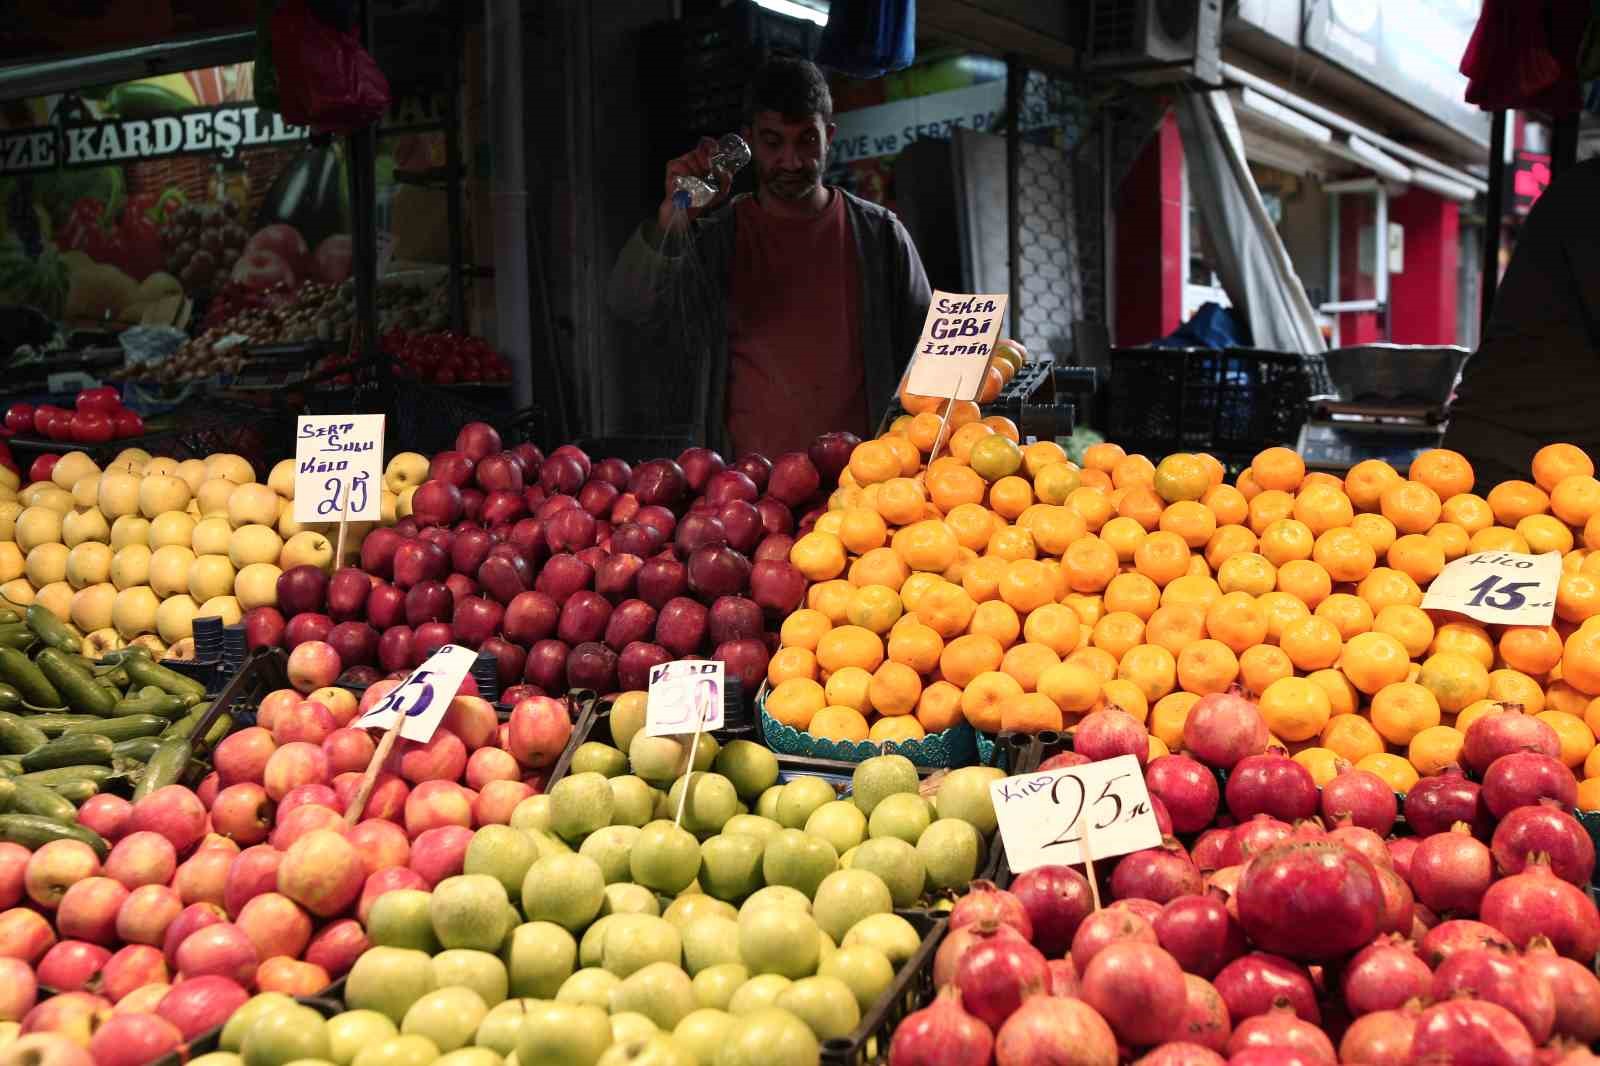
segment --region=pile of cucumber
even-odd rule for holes
[[[206,751],[225,736],[233,724],[227,714],[210,715],[204,685],[153,660],[147,649],[135,646],[109,653],[97,663],[81,654],[81,635],[42,606],[0,606],[0,840],[36,848],[53,839],[76,839],[92,845],[104,859],[108,842],[77,821],[77,807],[103,790],[117,791],[136,799],[162,786],[180,782],[188,772],[197,746]]]

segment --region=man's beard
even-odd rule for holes
[[[820,162],[799,169],[789,170],[778,169],[760,171],[760,188],[782,199],[794,201],[803,200],[812,195],[821,184],[822,166]]]

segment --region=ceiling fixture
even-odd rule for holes
[[[828,21],[828,11],[824,8],[820,9],[797,0],[754,0],[757,6],[786,16],[811,22],[819,26],[825,26]]]

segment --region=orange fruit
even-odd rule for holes
[[[969,424],[980,422],[982,415],[978,403],[968,400],[961,400],[951,401],[943,398],[935,409],[942,417],[948,407],[950,413],[949,424],[952,430]]]
[[[780,648],[770,659],[767,674],[768,682],[775,686],[792,678],[805,678],[815,680],[819,671],[815,656],[810,650],[798,647]]]
[[[1016,641],[1021,631],[1021,621],[1015,610],[1001,600],[991,599],[979,603],[968,628],[970,634],[990,636],[1000,643],[1003,649],[1011,647]]]
[[[1015,422],[1007,417],[1000,415],[989,415],[980,420],[992,429],[996,435],[1005,437],[1013,442],[1020,442],[1020,431]]]
[[[1289,676],[1280,678],[1269,684],[1259,697],[1258,708],[1271,733],[1280,739],[1291,743],[1308,740],[1319,735],[1331,717],[1331,705],[1326,692],[1318,685],[1305,678]]]
[[[910,714],[916,707],[921,695],[922,685],[919,672],[906,664],[886,660],[874,671],[868,693],[868,697],[872,707],[880,714],[894,716]]]
[[[951,456],[963,463],[970,463],[973,450],[977,442],[996,436],[991,428],[979,422],[970,422],[955,430],[948,437],[947,450]]]
[[[1160,645],[1142,644],[1130,649],[1123,655],[1117,667],[1117,677],[1134,683],[1145,696],[1147,703],[1152,703],[1173,690],[1176,683],[1176,659],[1172,653]]]
[[[1326,619],[1310,616],[1287,623],[1283,629],[1279,639],[1279,646],[1298,669],[1308,671],[1328,667],[1339,661],[1342,650],[1342,641],[1337,627]]]
[[[1037,548],[1049,556],[1060,557],[1074,541],[1085,536],[1087,531],[1083,518],[1074,510],[1061,506],[1047,506],[1035,509],[1029,528]]]
[[[1461,750],[1464,745],[1464,734],[1456,728],[1445,725],[1438,725],[1423,729],[1412,738],[1408,746],[1407,757],[1421,776],[1434,776],[1449,766],[1459,764]]]
[[[1373,548],[1375,555],[1387,552],[1399,535],[1392,522],[1380,514],[1372,513],[1362,513],[1356,515],[1351,524],[1351,528]]]
[[[1015,520],[1027,510],[1034,502],[1031,487],[1026,480],[1015,475],[1000,478],[991,486],[989,494],[989,506],[1007,520]]]
[[[1076,472],[1077,468],[1076,464],[1071,463],[1064,449],[1052,440],[1041,440],[1023,446],[1024,469],[1029,477],[1035,477],[1047,467],[1059,463],[1065,465],[1069,472]]]
[[[1509,626],[1502,629],[1497,645],[1499,657],[1512,668],[1537,677],[1546,674],[1561,662],[1563,643],[1560,635],[1552,626]]]
[[[1269,526],[1280,520],[1292,518],[1294,498],[1289,493],[1278,490],[1265,490],[1249,500],[1248,526],[1257,536],[1261,536]]]
[[[1418,658],[1427,651],[1434,637],[1434,625],[1428,614],[1415,605],[1405,604],[1391,604],[1380,608],[1373,619],[1372,631],[1395,637],[1406,651],[1408,658]]]
[[[1600,628],[1591,627],[1578,629],[1566,638],[1561,666],[1562,680],[1584,694],[1591,696],[1600,696]]]
[[[995,669],[979,674],[962,689],[961,708],[966,720],[976,728],[986,732],[997,732],[1003,727],[1001,706],[1010,699],[1024,695],[1021,684],[1009,675]]]
[[[1005,383],[1005,379],[1000,370],[991,364],[985,369],[977,398],[979,404],[990,403],[998,398]]]
[[[1116,490],[1116,509],[1119,516],[1136,521],[1144,531],[1154,530],[1158,526],[1165,504],[1152,488],[1140,484],[1129,488]]]
[[[1092,627],[1090,641],[1093,646],[1105,651],[1118,660],[1129,649],[1143,642],[1145,625],[1138,617],[1130,613],[1113,611],[1102,616]]]
[[[1580,623],[1600,613],[1600,578],[1581,573],[1563,573],[1559,578],[1555,603],[1556,616],[1568,622]]]
[[[1078,645],[1080,622],[1074,610],[1066,605],[1057,603],[1043,606],[1029,613],[1023,624],[1023,635],[1025,640],[1048,647],[1059,656],[1069,654]]]
[[[1000,577],[998,589],[1001,599],[1022,615],[1055,601],[1054,582],[1044,565],[1033,559],[1017,559],[1008,563]]]
[[[848,581],[857,588],[872,584],[884,585],[893,590],[898,590],[910,575],[910,569],[898,553],[888,547],[880,547],[867,552],[851,563],[847,576]]]
[[[1322,567],[1334,582],[1358,582],[1371,571],[1376,562],[1376,554],[1372,546],[1351,528],[1344,527],[1330,530],[1318,537],[1313,552],[1312,560]]]
[[[1114,514],[1114,505],[1108,492],[1084,486],[1069,494],[1066,505],[1078,513],[1083,519],[1089,531],[1096,531]]]
[[[823,686],[808,678],[794,678],[775,686],[767,695],[765,706],[767,713],[780,723],[802,730],[807,730],[815,714],[827,705]]]
[[[1221,563],[1217,570],[1217,582],[1224,593],[1243,592],[1255,596],[1260,596],[1275,589],[1277,569],[1271,562],[1261,555],[1253,552],[1243,552],[1231,556]]]
[[[1314,485],[1302,488],[1295,498],[1292,514],[1294,518],[1305,525],[1313,535],[1318,535],[1332,528],[1349,525],[1354,517],[1354,509],[1350,501],[1336,481],[1334,485]]]
[[[814,651],[823,634],[832,628],[832,623],[826,615],[819,611],[809,608],[801,608],[785,618],[780,628],[780,642],[782,646]]]
[[[1461,527],[1452,523],[1439,522],[1425,536],[1439,545],[1447,562],[1465,555],[1470,545],[1470,538],[1467,532]]]
[[[1104,707],[1121,710],[1142,723],[1146,720],[1148,713],[1148,702],[1140,689],[1131,682],[1123,679],[1114,679],[1101,684],[1101,702]]]
[[[1203,694],[1226,691],[1238,677],[1240,668],[1238,659],[1234,650],[1219,640],[1204,639],[1190,643],[1179,652],[1176,659],[1177,679],[1182,689],[1189,692]]]
[[[1065,502],[1069,496],[1084,483],[1079,471],[1066,462],[1054,462],[1046,465],[1033,476],[1033,494],[1043,502],[1059,505]],[[1024,466],[1027,467],[1027,454],[1025,450]],[[1029,445],[1030,449],[1038,445]]]
[[[1151,579],[1136,571],[1127,571],[1117,575],[1108,584],[1103,595],[1103,602],[1107,611],[1132,613],[1143,620],[1148,620],[1160,604],[1160,589]]]
[[[876,509],[886,522],[895,526],[903,526],[922,519],[927,502],[921,485],[909,477],[896,477],[882,483],[877,494]]]
[[[1145,628],[1145,641],[1162,647],[1174,655],[1190,643],[1204,638],[1206,610],[1194,604],[1183,603],[1160,606],[1147,620]]]
[[[1163,587],[1187,572],[1191,553],[1188,545],[1177,534],[1163,531],[1159,531],[1146,536],[1135,549],[1133,561],[1137,571],[1148,577],[1156,584]]]
[[[864,628],[880,636],[888,633],[903,613],[903,605],[896,590],[883,585],[866,585],[857,589],[846,608],[846,618],[850,625]]]
[[[843,624],[846,620],[846,607],[856,587],[841,578],[812,585],[807,594],[807,606],[823,615],[831,625]]]
[[[848,706],[864,713],[870,709],[869,691],[872,673],[858,666],[848,666],[833,672],[825,681],[824,686],[827,703],[831,706]]]
[[[925,477],[926,488],[933,504],[949,515],[956,508],[964,504],[979,505],[984,501],[987,491],[987,483],[969,467],[952,463],[928,471]]]
[[[999,582],[1005,571],[1008,560],[998,556],[988,555],[975,560],[963,576],[962,585],[974,602],[981,603],[999,599]]]
[[[1490,490],[1487,501],[1499,526],[1513,527],[1523,518],[1531,514],[1540,514],[1548,510],[1549,498],[1545,491],[1538,486],[1522,480],[1509,480],[1499,483]]]
[[[964,720],[961,711],[961,690],[947,681],[939,680],[925,687],[919,700],[916,712],[916,719],[928,734],[937,733],[954,727]]]
[[[1015,678],[1028,693],[1036,690],[1038,679],[1044,670],[1061,662],[1059,654],[1044,645],[1025,642],[1014,646],[1006,651],[1000,666],[1001,671]]]
[[[1440,724],[1441,707],[1432,690],[1419,683],[1402,681],[1387,686],[1373,696],[1370,711],[1372,725],[1388,743],[1401,747],[1407,746],[1415,736],[1424,730]]]
[[[1011,439],[996,433],[984,426],[988,433],[974,440],[966,457],[958,456],[967,460],[975,471],[991,484],[1016,473],[1022,466],[1022,452]]]
[[[1021,559],[1035,559],[1037,555],[1037,548],[1032,535],[1027,529],[1019,526],[1001,526],[993,533],[985,550],[986,555],[1009,561]]]
[[[925,519],[906,526],[895,532],[891,547],[911,570],[938,573],[948,568],[958,556],[961,545],[956,534],[946,522],[933,519]]]
[[[946,513],[942,523],[953,532],[959,547],[977,551],[987,546],[997,527],[997,517],[983,505],[975,503],[961,503]]]
[[[1229,649],[1235,655],[1242,653],[1250,647],[1262,643],[1267,637],[1268,622],[1266,612],[1251,594],[1240,591],[1225,594],[1208,608],[1205,618],[1206,629],[1209,636]]]
[[[1260,554],[1275,566],[1281,566],[1290,561],[1311,558],[1316,538],[1310,527],[1296,518],[1276,519],[1260,533]]]
[[[888,536],[886,524],[877,510],[861,507],[844,509],[837,536],[850,553],[859,554],[881,546],[887,541]]]
[[[1356,768],[1370,772],[1382,779],[1396,793],[1405,794],[1416,784],[1419,778],[1418,771],[1403,757],[1385,752],[1366,756],[1356,764]]]
[[[1313,612],[1316,617],[1324,618],[1333,623],[1338,631],[1342,640],[1348,641],[1355,636],[1370,631],[1375,612],[1366,601],[1357,596],[1346,593],[1334,593],[1322,601]]]
[[[1154,489],[1166,503],[1181,501],[1199,501],[1212,484],[1210,466],[1197,456],[1185,453],[1175,453],[1164,458],[1155,468],[1152,482]]]
[[[1463,654],[1444,652],[1433,654],[1423,662],[1416,682],[1434,695],[1440,709],[1454,714],[1488,694],[1488,672],[1480,661]]]
[[[1545,711],[1537,714],[1538,719],[1549,725],[1556,734],[1560,745],[1560,758],[1567,766],[1575,771],[1581,768],[1596,745],[1595,735],[1582,718],[1568,713],[1556,711]]]
[[[1520,704],[1525,713],[1535,714],[1545,709],[1545,695],[1543,689],[1534,678],[1518,670],[1505,668],[1490,671],[1488,675],[1488,690],[1485,698],[1493,701]]]
[[[1384,752],[1384,740],[1366,717],[1354,714],[1331,716],[1319,739],[1321,745],[1333,751],[1340,757],[1351,763],[1357,763],[1368,756]]]
[[[1084,713],[1096,707],[1101,699],[1102,678],[1082,664],[1069,661],[1047,667],[1036,680],[1036,691],[1052,700],[1062,712],[1072,714]]]
[[[1127,454],[1121,446],[1110,442],[1097,442],[1086,447],[1083,454],[1083,466],[1087,469],[1099,470],[1109,474],[1120,460]]]
[[[1062,557],[1062,564],[1067,574],[1069,587],[1076,593],[1099,593],[1118,572],[1118,562],[1115,552],[1107,545],[1094,537],[1084,537],[1072,542]]]
[[[1153,487],[1154,465],[1145,455],[1131,454],[1118,461],[1114,468],[1110,471],[1114,488],[1125,488],[1137,485]]]
[[[1407,575],[1419,585],[1425,585],[1438,575],[1445,563],[1445,555],[1442,547],[1426,535],[1410,533],[1396,539],[1390,546],[1386,554],[1386,560],[1389,566]]]
[[[1311,610],[1303,600],[1297,596],[1280,589],[1257,596],[1258,602],[1267,618],[1268,625],[1266,640],[1271,643],[1276,643],[1280,640],[1283,629],[1289,622],[1311,616]]]
[[[1173,580],[1163,589],[1162,604],[1192,604],[1203,611],[1209,609],[1222,595],[1220,588],[1204,567],[1203,560],[1193,558],[1188,573]],[[1197,571],[1193,564],[1198,562],[1201,568]]]
[[[919,452],[925,455],[931,452],[943,423],[942,418],[932,410],[928,409],[915,414],[906,430],[906,436]]]
[[[1468,620],[1447,621],[1437,627],[1434,638],[1429,648],[1429,654],[1448,653],[1460,654],[1476,660],[1487,670],[1493,666],[1495,648],[1487,630],[1481,624]]]
[[[1201,498],[1201,503],[1213,512],[1218,525],[1236,525],[1244,523],[1248,517],[1249,502],[1241,491],[1237,488],[1223,484],[1212,485]]]
[[[1470,535],[1494,524],[1494,512],[1485,499],[1467,491],[1445,500],[1441,508],[1441,520],[1460,526]]]
[[[1259,540],[1247,527],[1240,525],[1221,526],[1207,543],[1204,554],[1205,561],[1211,569],[1218,570],[1235,555],[1258,554]]]
[[[1410,668],[1409,654],[1399,640],[1387,634],[1375,632],[1361,632],[1350,638],[1341,651],[1339,669],[1360,692],[1370,696],[1387,686],[1405,680]]]
[[[1573,549],[1574,539],[1572,531],[1560,519],[1547,514],[1525,516],[1516,524],[1515,531],[1529,543],[1530,551],[1536,554],[1555,552],[1565,553]]]
[[[949,641],[945,646],[940,656],[939,667],[943,678],[964,689],[975,677],[985,672],[997,670],[1003,658],[1004,650],[1000,642],[991,636],[983,634],[968,634]]]
[[[1513,529],[1496,525],[1481,530],[1471,535],[1468,548],[1470,552],[1493,551],[1528,552],[1528,546],[1525,539]]]
[[[1199,549],[1206,546],[1216,531],[1216,522],[1214,514],[1202,504],[1194,501],[1180,501],[1167,507],[1160,516],[1159,529],[1179,535],[1191,549]]]
[[[1402,480],[1397,472],[1387,463],[1381,460],[1369,459],[1356,463],[1347,474],[1344,484],[1346,494],[1359,511],[1374,512],[1380,510],[1382,493],[1393,484]]]
[[[884,654],[883,643],[878,634],[868,629],[853,624],[836,627],[824,635],[819,642],[816,652],[817,660],[822,669],[831,673],[849,666],[859,667],[869,672],[876,669],[883,660]]]
[[[911,742],[925,738],[926,732],[916,717],[909,716],[880,718],[871,724],[867,739],[874,744]]]
[[[1537,486],[1549,493],[1563,479],[1571,475],[1593,476],[1596,468],[1589,456],[1581,449],[1572,444],[1554,443],[1540,448],[1534,455],[1531,465],[1531,471]]]
[[[854,708],[840,705],[830,705],[817,712],[806,731],[812,735],[830,740],[854,742],[868,740],[869,728],[864,714]]]
[[[920,674],[930,673],[937,667],[945,642],[933,629],[915,620],[913,616],[907,616],[907,620],[895,627],[888,640],[887,653],[889,661],[905,664]]]
[[[1439,519],[1442,506],[1438,493],[1427,485],[1416,481],[1398,481],[1384,490],[1380,498],[1380,509],[1383,516],[1389,519],[1400,533],[1424,533]]]
[[[1000,710],[1000,726],[1003,730],[1029,734],[1063,729],[1063,712],[1049,697],[1036,693],[1025,693],[1003,701]]]
[[[796,540],[790,550],[790,561],[809,581],[818,582],[835,578],[844,572],[846,561],[845,548],[839,536],[814,530]]]
[[[901,461],[895,449],[884,440],[869,440],[857,445],[852,451],[848,468],[855,481],[862,486],[886,481],[901,474]]]
[[[1254,482],[1266,490],[1294,491],[1305,477],[1305,465],[1300,456],[1291,449],[1283,447],[1270,447],[1257,454],[1251,464],[1250,469]]]
[[[1321,565],[1310,560],[1293,560],[1280,566],[1276,572],[1277,590],[1293,597],[1309,608],[1313,608],[1332,592],[1332,579],[1328,571]]]
[[[1551,488],[1550,508],[1553,513],[1565,523],[1581,529],[1596,513],[1600,513],[1600,480],[1585,474],[1572,474],[1562,479]]]
[[[1443,500],[1472,491],[1475,475],[1466,457],[1450,449],[1435,448],[1423,451],[1411,463],[1407,476],[1409,480],[1427,485]]]
[[[1353,714],[1358,710],[1361,702],[1360,693],[1345,675],[1338,669],[1328,668],[1311,672],[1306,676],[1308,680],[1322,688],[1328,697],[1332,715]]]
[[[1376,612],[1390,605],[1420,605],[1423,594],[1416,581],[1401,571],[1387,567],[1377,567],[1358,584],[1356,594]]]

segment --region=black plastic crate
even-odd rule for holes
[[[508,401],[510,387],[452,386],[430,385],[408,381],[396,381],[385,427],[389,454],[407,450],[428,454],[453,448],[459,429],[468,422],[485,421],[499,430],[506,446],[524,441],[540,443],[544,430],[542,415],[537,409],[512,409]]]
[[[849,1037],[822,1041],[820,1062],[825,1066],[860,1066],[887,1062],[889,1046],[895,1030],[905,1017],[931,1002],[934,994],[933,979],[934,958],[947,929],[948,919],[926,912],[898,911],[899,915],[911,923],[922,937],[918,950],[900,966],[888,990],[864,1016],[856,1029]]]
[[[1173,451],[1255,452],[1272,445],[1294,446],[1310,410],[1310,398],[1334,392],[1321,357],[1248,349],[1180,349],[1136,348],[1113,350],[1106,399],[1106,438],[1137,447],[1154,457]]]

